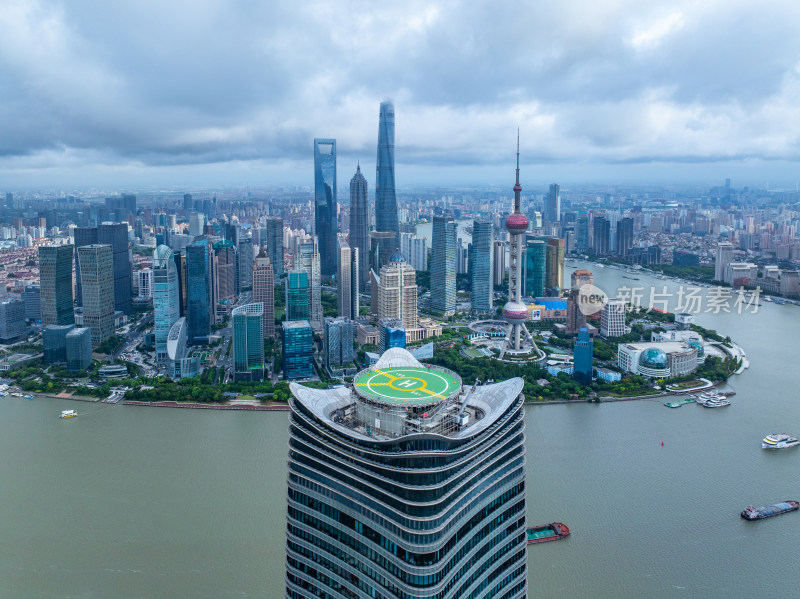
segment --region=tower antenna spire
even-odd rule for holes
[[[516,168],[516,181],[513,189],[515,194],[514,203],[514,213],[520,213],[520,198],[521,186],[519,180],[519,129],[518,127],[517,138]]]

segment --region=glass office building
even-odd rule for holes
[[[523,295],[530,297],[539,297],[544,296],[545,292],[546,266],[546,242],[539,239],[528,239],[525,250],[524,267],[524,284]]]
[[[232,311],[233,333],[234,382],[253,382],[263,380],[264,364],[263,303],[251,303],[237,307]]]
[[[283,322],[283,353],[282,357],[284,376],[288,380],[307,378],[312,375],[313,349],[313,330],[308,320]]]
[[[377,152],[375,198],[375,231],[386,234],[379,237],[380,243],[379,263],[373,267],[377,270],[387,263],[389,257],[400,248],[399,227],[399,221],[395,187],[394,153],[395,149],[395,115],[393,103],[387,100],[380,104],[379,117],[379,128]]]
[[[38,252],[40,275],[40,301],[42,325],[65,325],[74,324],[74,316],[72,274],[72,267],[73,245],[62,245],[60,246],[40,246]]]
[[[356,375],[353,387],[319,390],[292,383],[288,489],[286,598],[463,599],[471,598],[522,599],[527,593],[526,567],[525,448],[522,378],[478,386],[465,395],[457,374],[439,367],[425,368],[408,351],[395,347],[384,354],[373,367]],[[413,393],[423,380],[437,396]],[[366,386],[369,381],[384,382],[385,386]]]
[[[337,215],[336,153],[336,139],[314,139],[315,209],[315,233],[319,241],[319,251],[321,258],[321,274],[326,277],[333,277],[336,272],[336,253]]]
[[[358,278],[359,289],[365,290],[369,282],[369,220],[368,187],[367,181],[361,173],[359,164],[356,174],[352,178],[350,184],[350,219],[349,246],[358,250],[359,259]]]
[[[153,293],[154,327],[156,361],[160,363],[167,362],[167,341],[170,329],[180,317],[179,292],[178,274],[173,254],[170,248],[164,245],[159,245],[153,253]]]
[[[492,277],[493,273],[492,263],[493,251],[493,231],[491,222],[483,222],[475,220],[473,224],[472,242],[470,246],[469,265],[469,277],[471,285],[473,311],[487,312],[492,310],[492,303],[494,290]]]
[[[196,240],[186,248],[186,259],[187,309],[186,307],[189,343],[196,341],[206,341],[210,334],[213,321],[212,312],[215,308],[213,303],[211,290],[212,286],[213,262],[212,249],[207,238],[203,237]]]
[[[456,301],[456,256],[457,222],[451,218],[443,217],[434,217],[432,228],[432,245],[430,277],[431,293],[430,305],[432,310],[447,316],[454,314]]]

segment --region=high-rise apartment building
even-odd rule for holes
[[[310,313],[310,299],[309,276],[305,271],[292,271],[288,273],[285,291],[286,295],[285,301],[286,321],[305,321],[309,319]]]
[[[103,223],[98,226],[98,244],[106,244],[111,246],[113,254],[113,287],[115,310],[121,311],[130,317],[132,311],[132,268],[128,238],[128,223]]]
[[[631,331],[625,324],[626,318],[626,302],[621,298],[609,298],[601,312],[601,326],[600,333],[603,337],[608,338],[619,337]]]
[[[356,320],[359,315],[359,253],[357,248],[352,248],[342,236],[338,240],[338,271],[337,282],[338,316]]]
[[[293,598],[468,598],[521,599],[527,596],[525,477],[526,468],[522,378],[475,387],[461,406],[461,381],[456,373],[436,366],[424,367],[405,349],[394,348],[385,353],[373,368],[358,374],[352,388],[318,390],[292,383],[288,477],[286,598]],[[358,382],[387,382],[402,390],[400,401]],[[439,394],[423,395],[416,391],[426,384],[432,394],[434,383]],[[380,373],[403,367],[400,379]]]
[[[25,317],[25,311],[24,302],[16,295],[11,295],[0,299],[0,343],[7,343],[18,340],[26,331]]]
[[[78,249],[81,272],[84,305],[83,318],[83,325],[91,329],[92,343],[93,348],[97,347],[100,343],[114,334],[114,314],[115,310],[114,297],[114,286],[108,283],[113,280],[114,272],[114,258],[112,245],[106,244],[92,244]]]
[[[262,244],[266,246],[266,250],[271,264],[272,264],[274,276],[276,280],[282,277],[285,273],[284,264],[283,222],[281,217],[268,217],[266,220],[265,233],[266,237],[262,240]]]
[[[721,242],[717,245],[717,249],[715,261],[715,281],[725,281],[727,273],[728,267],[733,261],[733,254],[734,248],[732,243],[728,242]]]
[[[160,245],[155,250],[153,256],[153,293],[154,327],[156,362],[163,363],[167,360],[167,341],[170,329],[180,317],[179,290],[178,274],[173,254],[170,248],[164,245]]]
[[[388,264],[381,268],[380,275],[375,277],[377,286],[377,315],[379,319],[397,319],[401,321],[405,330],[418,328],[418,291],[416,281],[416,272],[405,262],[405,258],[398,251],[390,259]]]
[[[431,292],[431,310],[447,316],[455,314],[456,286],[456,254],[457,224],[454,219],[445,217],[434,217],[432,229],[432,245],[430,278]]]
[[[406,259],[409,265],[417,271],[428,271],[428,243],[426,238],[420,238],[411,233],[401,233],[401,252]]]
[[[487,312],[493,309],[493,271],[492,267],[493,249],[493,228],[491,222],[485,222],[476,220],[473,224],[472,242],[470,246],[469,273],[472,295],[472,311]]]
[[[211,325],[215,323],[216,315],[215,263],[212,244],[206,236],[201,236],[186,248],[187,319],[189,343],[206,343],[211,332]]]
[[[60,246],[40,246],[38,250],[40,277],[40,300],[42,325],[65,325],[74,324],[73,290],[72,279],[72,258],[74,249],[72,245],[62,245]]]
[[[544,218],[545,222],[554,223],[560,222],[561,216],[561,207],[560,186],[557,184],[551,184],[545,201],[545,211]]]
[[[393,253],[399,249],[399,221],[395,187],[394,153],[395,149],[395,115],[393,102],[387,100],[380,104],[376,172],[375,203],[375,230],[382,233],[395,234],[381,237],[380,264],[374,267],[379,268],[386,264]]]
[[[312,375],[313,351],[313,329],[308,321],[304,320],[288,321],[282,323],[283,328],[282,351],[282,363],[285,378],[289,380],[307,378]]]
[[[358,250],[359,262],[358,283],[360,289],[366,289],[369,283],[369,218],[368,187],[367,180],[361,173],[359,165],[355,174],[350,181],[350,213],[349,246]]]
[[[336,139],[314,139],[315,222],[315,228],[314,232],[319,241],[319,248],[321,259],[321,275],[327,278],[334,277],[336,270],[337,202],[336,161]]]
[[[329,370],[349,365],[351,367],[356,354],[354,348],[355,325],[353,321],[345,317],[332,318],[326,317],[324,322],[323,343],[323,357],[325,367]]]
[[[138,284],[138,298],[141,300],[148,300],[152,298],[152,269],[148,268],[145,268],[137,272]]]
[[[198,212],[192,212],[189,217],[189,234],[193,237],[201,236],[204,232],[205,218],[203,214]]]
[[[275,338],[274,295],[274,273],[272,265],[263,246],[255,260],[252,276],[253,282],[252,296],[253,302],[260,303],[263,305],[263,324],[264,336],[270,338]]]
[[[264,343],[263,320],[263,303],[251,303],[234,308],[232,312],[234,372],[234,381],[253,382],[263,380],[264,376]]]
[[[524,295],[530,297],[539,297],[544,296],[546,285],[546,241],[539,239],[532,239],[528,238],[526,244],[524,258]]]

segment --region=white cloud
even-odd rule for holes
[[[655,46],[661,43],[665,37],[678,31],[684,27],[685,23],[684,13],[680,12],[674,12],[656,21],[645,28],[635,30],[629,41],[632,46],[637,49],[641,49]]]

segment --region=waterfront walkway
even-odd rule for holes
[[[292,411],[288,405],[271,405],[271,406],[247,404],[238,404],[234,405],[228,404],[207,404],[169,401],[159,402],[149,402],[126,400],[122,405],[144,406],[174,408],[204,409],[217,410],[234,410],[257,411]]]

